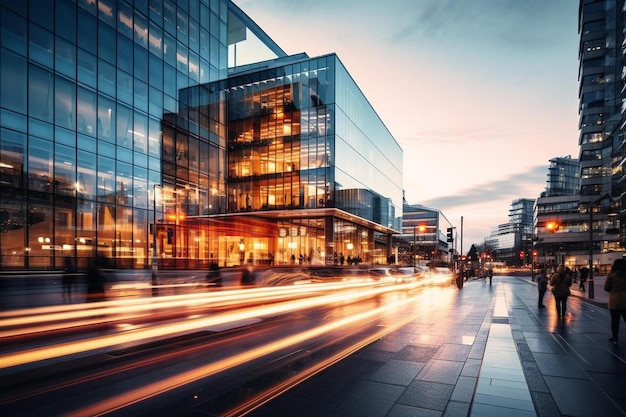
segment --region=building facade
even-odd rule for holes
[[[610,214],[620,213],[624,197],[624,183],[623,160],[625,155],[623,143],[624,121],[623,107],[624,91],[624,51],[623,47],[625,23],[623,0],[605,0],[601,1],[581,0],[579,4],[579,33],[580,37],[579,58],[579,119],[580,133],[579,139],[580,151],[580,193],[581,211],[586,211],[591,207],[607,203],[598,200],[606,196],[606,200],[614,201],[610,210],[599,210],[594,217],[601,222]],[[626,234],[620,224],[622,242],[626,241]]]
[[[533,208],[536,201],[532,199],[523,198],[512,201],[509,211],[509,222],[497,226],[486,240],[486,244],[487,248],[497,261],[505,263],[510,266],[521,266],[531,262],[533,229]]]
[[[549,265],[563,263],[572,268],[576,268],[593,263],[594,268],[606,273],[615,258],[622,257],[626,240],[623,206],[625,194],[623,163],[626,152],[624,148],[624,116],[623,112],[624,78],[624,60],[623,49],[625,20],[623,0],[580,0],[579,5],[579,159],[555,158],[551,160],[546,190],[540,196],[535,207],[535,230],[534,245],[538,263]]]
[[[457,239],[457,234],[453,232],[453,242],[447,242],[447,231],[452,225],[440,210],[417,204],[409,204],[405,203],[403,208],[402,233],[398,235],[394,245],[396,249],[395,255],[397,263],[411,265],[415,264],[428,265],[437,265],[450,263],[454,258]]]
[[[155,257],[160,268],[190,268],[248,263],[289,263],[298,260],[331,263],[339,252],[371,262],[387,258],[392,234],[399,230],[401,217],[402,151],[336,56],[332,55],[311,59],[305,55],[289,57],[237,7],[227,0],[135,2],[133,7],[122,1],[61,0],[32,2],[2,2],[0,9],[0,170],[2,177],[0,204],[0,269],[60,269],[67,256],[82,267],[95,255],[108,257],[114,267],[147,268]],[[277,59],[250,66],[229,67],[229,48],[247,37],[252,32]]]
[[[593,214],[590,218],[589,205],[582,203],[578,185],[580,181],[578,167],[578,160],[567,157],[557,157],[550,160],[547,184],[545,190],[537,200],[534,213],[535,225],[534,250],[536,254],[535,262],[550,267],[559,264],[563,264],[573,269],[579,268],[589,263],[589,249],[591,244],[594,265],[605,273],[616,257],[621,257],[623,249],[619,243],[619,218],[609,212],[610,208],[609,200],[596,202],[593,206]],[[588,227],[592,223],[592,230]]]

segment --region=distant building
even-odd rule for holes
[[[551,268],[558,264],[564,264],[571,268],[579,268],[588,263],[589,253],[589,215],[588,206],[581,202],[581,197],[577,190],[575,185],[579,183],[579,175],[577,170],[578,160],[567,157],[558,157],[550,160],[546,189],[537,200],[534,215],[535,221],[534,250],[536,254],[535,262]],[[606,267],[611,264],[616,254],[622,251],[618,241],[617,228],[619,221],[616,216],[598,216],[594,220],[594,252],[594,263]],[[594,213],[598,210],[597,206]]]
[[[403,207],[402,228],[402,233],[393,237],[396,244],[399,263],[412,264],[414,258],[417,264],[446,263],[452,259],[456,242],[456,235],[454,242],[447,242],[446,231],[452,225],[440,210],[417,204],[412,204],[405,203]]]
[[[506,263],[511,266],[521,266],[531,262],[532,241],[533,231],[533,207],[536,200],[524,198],[512,201],[509,211],[509,220],[507,223],[498,225],[486,240],[486,250],[489,250],[493,255],[495,260]]]
[[[545,190],[541,193],[541,197],[549,197],[566,196],[579,195],[580,191],[580,169],[579,159],[574,159],[569,155],[550,159],[550,164],[548,168],[548,177]]]
[[[626,20],[624,16],[625,1],[621,0],[606,0],[602,1],[580,0],[579,5],[579,143],[578,175],[565,174],[573,168],[574,160],[551,160],[551,164],[548,187],[538,200],[535,212],[535,248],[538,262],[550,264],[563,263],[571,267],[588,266],[590,256],[594,266],[605,273],[616,258],[622,257],[626,238],[623,208],[626,196],[626,180],[623,165],[626,154],[624,130],[626,109],[623,105],[625,81],[623,70]],[[553,178],[554,172],[571,184],[580,183],[579,189],[575,192],[562,182]]]

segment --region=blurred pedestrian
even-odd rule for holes
[[[546,268],[542,268],[539,274],[536,279],[537,283],[538,293],[538,308],[545,308],[545,305],[543,303],[544,297],[547,290],[548,280]]]
[[[253,272],[252,267],[245,267],[242,272],[242,274],[240,284],[243,286],[250,286],[255,284],[255,277]]]
[[[611,319],[611,325],[612,337],[608,340],[614,344],[618,343],[619,326],[621,317],[626,323],[626,260],[622,259],[616,259],[613,264],[611,271],[607,276],[604,287],[605,291],[609,292],[608,307],[610,311]]]
[[[222,283],[221,274],[219,266],[217,262],[211,262],[209,266],[209,270],[206,276],[206,283],[217,287],[221,287]]]
[[[492,267],[489,267],[487,273],[488,273],[489,283],[490,287],[492,285],[493,271]]]
[[[579,269],[580,274],[580,278],[579,289],[584,292],[585,290],[585,284],[588,278],[589,272],[589,268],[588,268],[584,266]]]
[[[90,260],[86,275],[87,283],[87,301],[90,302],[105,301],[104,278],[104,273],[102,269],[105,263],[104,258],[97,256]]]
[[[559,265],[556,272],[551,277],[549,283],[552,288],[552,291],[555,299],[558,319],[560,319],[565,317],[567,306],[567,299],[570,295],[571,277],[566,273],[566,269],[564,265]]]
[[[63,294],[65,296],[69,299],[71,299],[74,282],[76,278],[77,269],[75,265],[74,265],[70,256],[66,256],[64,259],[64,273],[62,278]]]

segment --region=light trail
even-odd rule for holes
[[[97,317],[97,320],[80,322],[80,326],[102,322],[100,316],[126,315],[144,313],[153,314],[155,309],[166,309],[201,306],[212,307],[222,307],[241,303],[245,301],[251,303],[270,302],[298,295],[302,296],[323,291],[355,289],[371,286],[371,283],[333,283],[329,284],[314,284],[305,286],[273,287],[221,291],[217,292],[189,294],[151,298],[141,298],[129,300],[120,300],[91,303],[73,304],[64,310],[62,306],[5,312],[1,316],[7,317],[0,320],[0,327],[23,327],[16,329],[0,331],[0,338],[4,337],[17,336],[72,327],[76,327],[76,323],[68,321]],[[47,326],[41,325],[48,322],[55,323]]]
[[[340,302],[345,303],[401,289],[415,288],[415,284],[398,285],[368,288],[352,292],[342,292],[318,296],[300,300],[286,301],[279,303],[217,314],[213,316],[187,320],[175,323],[156,325],[152,327],[121,333],[89,338],[77,341],[62,343],[4,354],[0,363],[0,369],[3,369],[39,361],[92,351],[112,346],[133,343],[158,338],[169,337],[225,324],[248,320],[254,318],[268,317],[287,313],[302,309],[317,307]],[[103,314],[107,310],[103,310],[98,313]],[[297,288],[302,290],[302,286]]]
[[[432,294],[422,294],[404,299],[388,305],[383,306],[346,317],[275,341],[217,361],[143,386],[109,398],[71,413],[72,417],[97,416],[107,414],[190,383],[215,374],[244,363],[261,358],[269,354],[310,340],[325,334],[348,327],[360,322],[366,322],[376,317],[388,313],[392,310],[397,310],[407,305],[416,303],[421,297],[430,297]],[[390,325],[390,332],[414,319],[414,315],[407,315],[394,325]],[[377,333],[379,337],[383,333]]]
[[[364,347],[408,324],[421,314],[425,313],[420,309],[412,313],[392,322],[386,326],[381,326],[377,331],[361,340],[357,343],[350,345],[327,358],[309,367],[281,382],[259,393],[226,413],[221,417],[242,417],[257,409],[283,393],[292,389],[297,385],[305,381],[316,374],[326,369]],[[440,292],[437,297],[433,298],[432,294],[416,296],[412,299],[420,305],[426,304],[431,305],[434,303],[440,304],[443,297]]]

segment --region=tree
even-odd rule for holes
[[[478,251],[474,244],[473,243],[470,249],[467,254],[467,258],[472,261],[478,261],[479,259]]]

